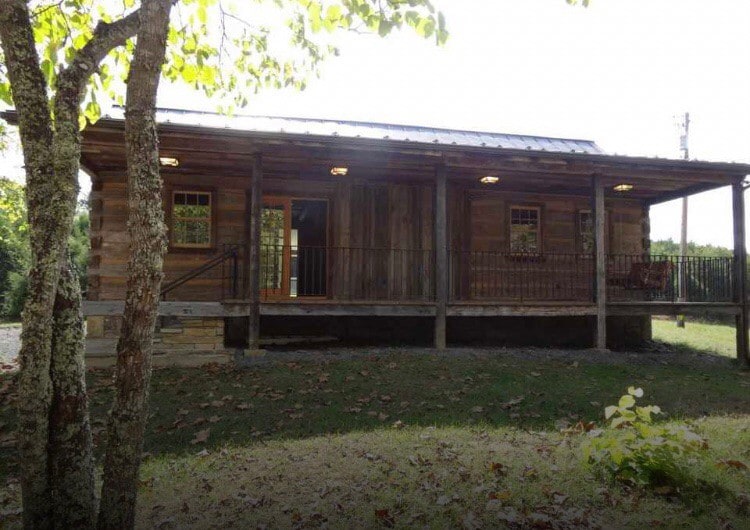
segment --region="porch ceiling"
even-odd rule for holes
[[[606,183],[608,196],[655,203],[732,184],[750,174],[750,165],[629,157],[610,155],[439,145],[381,139],[328,137],[280,133],[262,133],[169,124],[160,125],[160,146],[162,155],[178,157],[180,164],[178,168],[163,168],[164,173],[196,176],[221,175],[224,179],[245,178],[251,174],[253,156],[263,155],[264,174],[269,178],[329,181],[344,178],[389,181],[412,181],[433,182],[435,165],[443,163],[449,168],[449,179],[477,192],[520,192],[591,196],[593,175],[601,176]],[[86,168],[101,178],[122,175],[125,167],[123,124],[121,120],[103,119],[84,133],[83,162]],[[328,171],[333,164],[349,166],[347,177],[332,177]],[[488,174],[498,176],[501,181],[494,185],[481,185],[478,178]],[[634,185],[632,191],[619,194],[612,187],[623,183]]]

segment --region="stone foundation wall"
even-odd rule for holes
[[[154,342],[154,353],[164,353],[187,352],[193,353],[202,352],[214,353],[224,351],[224,318],[196,318],[162,317],[161,327],[158,323]]]
[[[224,344],[224,318],[205,318],[159,317],[154,338],[154,355],[214,355],[219,354],[229,356]],[[121,325],[122,317],[100,316],[87,317],[87,357],[105,357],[114,355],[116,350],[116,343],[119,336]]]

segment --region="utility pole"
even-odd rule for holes
[[[680,245],[680,256],[678,270],[678,287],[679,291],[678,298],[679,302],[686,302],[686,297],[687,289],[686,258],[688,250],[687,234],[688,218],[688,196],[683,196],[682,201],[681,234]],[[684,160],[689,160],[689,129],[690,121],[689,112],[685,112],[683,121],[681,124],[680,149],[682,152]],[[676,325],[681,328],[685,327],[685,315],[677,315]]]

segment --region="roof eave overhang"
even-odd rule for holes
[[[216,128],[170,123],[159,123],[159,129],[163,132],[178,132],[200,134],[208,132],[212,134],[244,137],[275,142],[323,144],[335,147],[344,147],[392,150],[408,150],[423,156],[441,159],[452,153],[491,155],[510,157],[549,157],[563,160],[613,163],[628,165],[642,165],[689,171],[704,170],[740,177],[750,175],[750,164],[730,162],[716,162],[605,154],[583,153],[570,153],[554,151],[506,148],[487,146],[467,146],[455,144],[424,143],[400,140],[358,137],[328,136],[280,132],[250,131],[227,128]],[[105,126],[124,130],[124,121],[104,118],[96,123],[97,127]]]
[[[538,160],[543,158],[569,162],[583,162],[608,165],[621,168],[648,168],[654,171],[695,173],[705,173],[709,182],[699,184],[671,193],[666,193],[645,202],[649,204],[657,204],[678,198],[686,194],[698,193],[725,186],[731,183],[742,182],[750,172],[750,164],[719,162],[691,161],[648,157],[539,150],[429,143],[381,138],[330,136],[281,132],[255,131],[164,122],[158,125],[162,134],[173,133],[240,137],[252,140],[249,153],[254,148],[261,153],[263,144],[296,144],[301,146],[380,151],[397,151],[434,159],[435,163],[451,165],[461,156],[476,156],[512,158],[517,160],[530,159]],[[124,131],[124,120],[104,117],[91,127],[100,131]],[[4,110],[0,115],[11,124],[17,124],[17,112]],[[591,169],[590,176],[597,176],[597,169]]]

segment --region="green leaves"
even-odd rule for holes
[[[625,395],[624,395],[620,398],[618,407],[621,409],[627,409],[631,407],[635,404],[635,400],[633,396],[629,394]]]
[[[305,10],[306,23],[312,33],[317,33],[323,29],[330,32],[340,29],[355,29],[360,31],[364,28],[384,37],[396,29],[401,29],[405,24],[414,29],[417,34],[424,38],[430,38],[434,36],[437,44],[444,44],[448,37],[444,14],[437,12],[428,0],[390,0],[386,2],[380,2],[373,0],[343,0],[339,2],[324,2],[312,0],[296,0]]]
[[[642,389],[640,388],[636,388],[632,386],[630,386],[627,391],[630,396],[633,396],[639,398],[643,397],[644,393]]]
[[[683,455],[689,454],[707,446],[702,438],[683,424],[657,425],[653,423],[653,415],[661,413],[661,409],[656,405],[636,406],[636,398],[641,398],[644,394],[642,389],[630,386],[626,394],[619,399],[618,405],[612,405],[605,408],[605,419],[609,421],[609,428],[591,431],[592,437],[584,447],[584,459],[599,472],[609,476],[617,481],[634,486],[660,487],[666,485],[678,484],[687,477],[686,467],[690,463],[682,459]]]
[[[233,103],[223,106],[227,110],[248,104],[250,95],[263,88],[305,88],[311,75],[317,75],[320,63],[339,52],[324,36],[339,31],[371,32],[385,37],[398,30],[409,28],[420,37],[434,39],[437,44],[444,44],[448,37],[445,18],[428,0],[259,0],[236,8],[227,0],[179,0],[175,8],[169,35],[163,76],[171,82],[182,83],[210,97],[214,96]],[[52,95],[56,89],[59,74],[95,36],[97,24],[117,21],[139,7],[141,2],[133,0],[112,3],[93,0],[32,0],[34,35],[40,58],[40,67]],[[132,38],[123,46],[112,50],[91,75],[82,106],[81,127],[98,119],[102,113],[103,101],[121,103],[133,50]],[[12,105],[11,91],[4,72],[0,71],[0,100]]]

